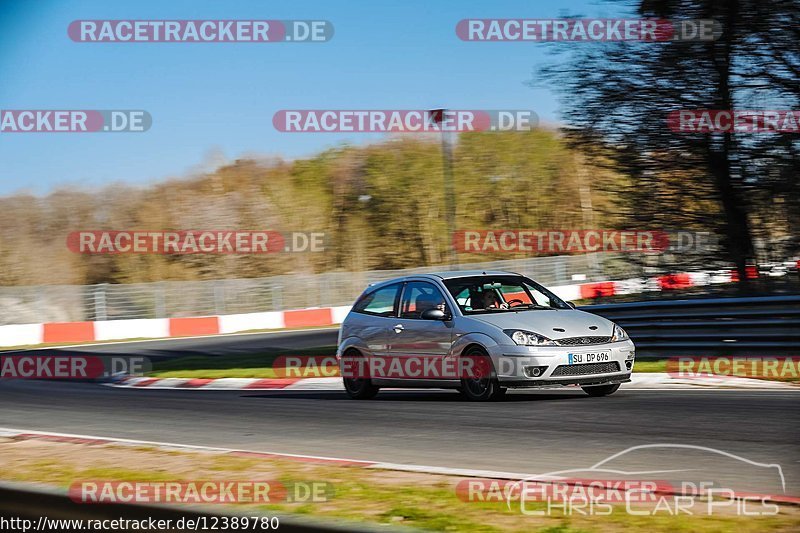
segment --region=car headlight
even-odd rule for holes
[[[611,342],[616,342],[629,339],[629,337],[625,330],[619,326],[615,324],[613,330],[612,336],[611,338]]]
[[[557,345],[556,342],[536,333],[522,330],[516,330],[510,329],[503,331],[518,345],[534,346],[547,345]]]

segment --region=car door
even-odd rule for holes
[[[403,285],[402,283],[394,283],[365,293],[355,304],[351,313],[346,321],[347,331],[342,333],[346,336],[354,336],[361,339],[372,356],[387,356],[390,328],[395,325],[399,302],[400,291]]]
[[[444,306],[445,313],[452,313],[446,306],[447,301],[439,288],[432,283],[424,281],[408,281],[404,286],[400,300],[399,317],[395,319],[389,332],[388,353],[390,357],[402,359],[413,358],[421,359],[428,358],[443,360],[450,351],[453,339],[453,320],[441,320],[423,319],[421,315],[426,310]],[[422,379],[431,379],[437,376],[428,376],[429,372],[423,372],[421,378],[416,372],[412,372],[414,377]],[[416,365],[407,368],[417,369]]]

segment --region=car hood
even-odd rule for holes
[[[535,332],[553,340],[564,338],[586,336],[611,336],[613,332],[613,323],[605,318],[587,312],[572,310],[531,310],[515,312],[500,312],[488,314],[469,315],[469,318],[488,323],[503,329],[517,329]]]

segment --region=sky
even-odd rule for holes
[[[381,135],[358,133],[281,133],[271,125],[274,112],[284,109],[533,109],[544,123],[558,123],[558,97],[549,87],[530,88],[535,68],[554,59],[547,44],[528,42],[463,42],[455,34],[456,23],[463,18],[550,18],[568,16],[621,16],[623,7],[596,0],[447,1],[417,0],[221,1],[146,0],[110,2],[106,0],[0,0],[0,109],[144,109],[152,115],[152,127],[145,133],[0,133],[0,196],[21,192],[43,195],[63,185],[89,190],[119,182],[142,185],[213,169],[218,164],[244,157],[305,157],[346,142],[356,144],[380,141]],[[83,43],[70,41],[66,31],[70,22],[83,19],[325,19],[335,26],[334,38],[327,43]]]

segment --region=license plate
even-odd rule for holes
[[[610,351],[594,351],[596,352],[568,353],[569,361],[569,365],[603,362],[610,360]]]

